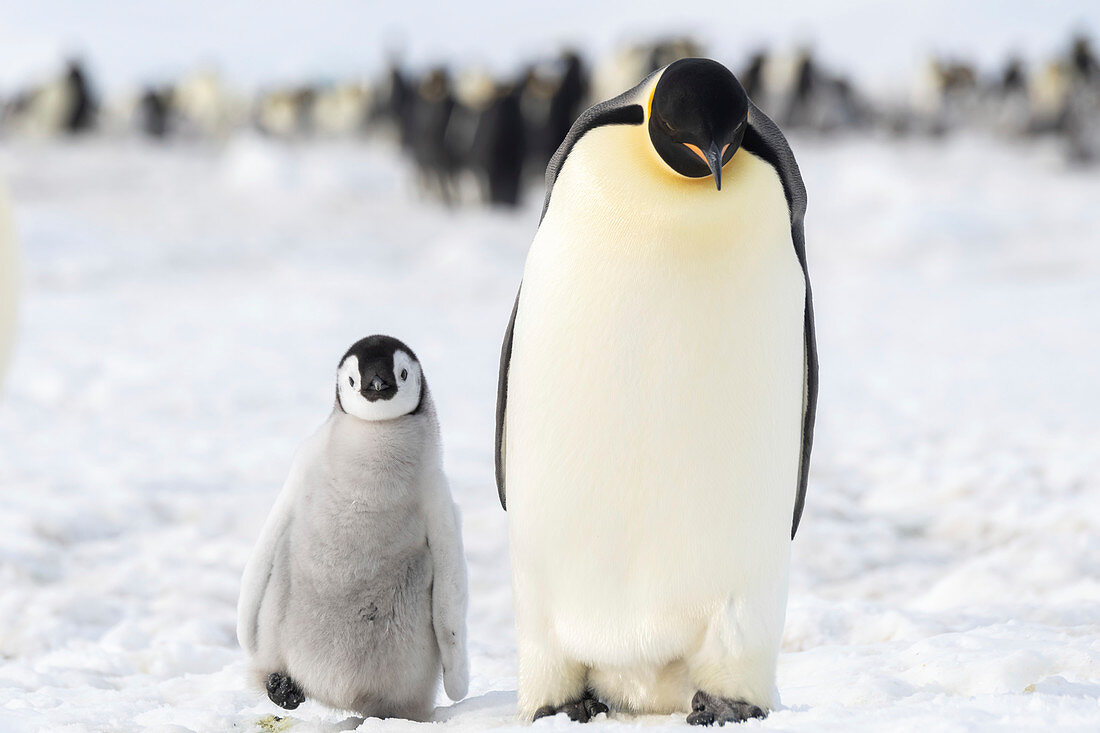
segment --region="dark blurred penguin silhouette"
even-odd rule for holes
[[[551,95],[546,125],[545,140],[546,146],[542,152],[547,163],[567,135],[573,123],[583,110],[583,104],[588,88],[587,73],[581,58],[576,52],[569,50],[562,54],[561,62],[564,67],[556,90]]]
[[[764,69],[767,62],[767,50],[759,50],[751,55],[747,68],[740,78],[747,95],[760,107],[764,102]]]
[[[65,78],[65,83],[68,99],[68,110],[63,123],[65,131],[71,134],[77,134],[89,131],[94,128],[98,106],[92,95],[82,61],[73,59],[68,62]]]
[[[443,202],[449,205],[455,201],[455,178],[460,160],[448,145],[447,132],[455,106],[455,99],[451,87],[450,77],[445,67],[437,67],[428,73],[417,88],[412,121],[413,138],[412,142],[414,158],[418,167],[422,189],[429,194],[438,195]]]
[[[516,83],[501,88],[488,108],[483,113],[471,157],[472,164],[481,182],[484,200],[492,205],[517,206],[521,199],[524,165],[526,154],[526,131],[520,103],[521,90]]]
[[[1066,134],[1067,154],[1071,164],[1090,164],[1100,159],[1100,67],[1088,37],[1078,35],[1073,41],[1069,56],[1069,83],[1063,118],[1063,128]]]
[[[139,128],[146,136],[157,139],[163,139],[169,135],[172,89],[149,87],[141,95],[137,111]]]

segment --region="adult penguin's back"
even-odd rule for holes
[[[604,707],[639,712],[691,711],[690,723],[723,722],[763,715],[778,703],[775,670],[784,618],[790,541],[801,514],[816,400],[816,354],[803,239],[804,188],[789,148],[776,127],[753,106],[732,74],[714,61],[686,58],[660,70],[623,95],[592,108],[580,117],[549,167],[547,199],[503,349],[498,411],[498,488],[509,513],[518,641],[520,715],[530,718],[561,711],[584,720]]]

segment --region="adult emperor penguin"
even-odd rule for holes
[[[711,724],[764,716],[778,704],[775,676],[786,605],[790,543],[802,514],[817,398],[817,356],[803,233],[805,190],[790,148],[777,127],[751,103],[735,76],[715,61],[693,58],[675,61],[620,96],[592,107],[578,119],[548,167],[546,200],[502,350],[497,417],[497,484],[509,517],[519,661],[519,714],[526,719],[562,712],[581,722],[608,708],[637,713],[689,712],[688,723]]]
[[[434,407],[417,358],[406,345],[390,337],[372,336],[355,343],[339,362],[335,406],[330,417],[301,448],[244,572],[238,610],[237,638],[248,653],[253,676],[277,705],[294,710],[306,697],[369,717],[401,717],[426,721],[432,712],[442,664],[444,688],[450,699],[459,700],[467,693],[466,610],[466,571],[458,518],[442,469],[439,430]]]

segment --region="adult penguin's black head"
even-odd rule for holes
[[[717,189],[721,190],[721,169],[733,156],[741,144],[747,124],[748,96],[739,81],[725,66],[712,60],[699,58],[685,58],[670,64],[660,77],[653,94],[650,108],[649,133],[653,146],[665,163],[677,173],[690,178],[713,176]]]

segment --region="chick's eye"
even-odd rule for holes
[[[407,369],[403,369],[401,373],[401,377],[402,381],[406,380],[407,378],[408,373]]]
[[[348,380],[350,385],[353,387],[354,387],[354,378],[350,376],[349,376]]]

